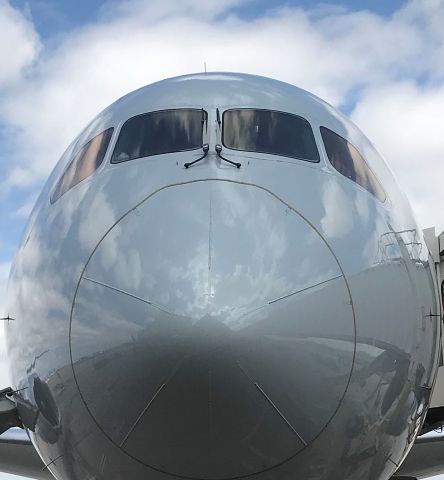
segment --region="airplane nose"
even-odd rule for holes
[[[72,310],[70,341],[73,369],[80,393],[90,413],[108,438],[135,460],[160,471],[189,478],[209,479],[232,478],[261,472],[291,458],[315,440],[335,414],[346,391],[352,367],[355,342],[353,309],[348,287],[337,259],[321,234],[296,210],[270,192],[255,186],[219,180],[209,180],[167,187],[150,196],[129,212],[113,226],[94,249],[80,279]]]

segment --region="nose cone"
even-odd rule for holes
[[[295,455],[315,439],[334,415],[346,390],[353,362],[354,340],[354,321],[348,289],[337,260],[320,234],[295,210],[261,188],[223,181],[203,181],[166,188],[148,198],[119,221],[99,243],[90,258],[80,280],[73,307],[70,338],[74,373],[81,394],[92,416],[108,438],[134,459],[156,469],[189,478],[214,479],[244,476],[268,469]]]

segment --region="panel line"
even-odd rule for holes
[[[303,292],[316,287],[332,281],[342,277],[344,276],[342,274],[331,278],[327,280],[322,281],[318,283],[304,288],[286,295],[277,298],[268,302],[268,304],[272,304],[289,297]]]
[[[285,416],[279,409],[271,399],[260,386],[257,382],[255,382],[241,365],[239,361],[236,361],[237,364],[241,370],[245,375],[253,384],[265,398],[281,418],[298,438],[304,446],[308,445],[307,443],[296,430]]]
[[[149,408],[157,397],[165,387],[167,383],[163,383],[158,389],[145,407],[140,414],[127,433],[123,439],[120,444],[121,449],[122,448],[144,415]]]
[[[88,281],[102,286],[113,290],[133,298],[143,302],[149,305],[153,305],[151,301],[144,299],[133,294],[118,288],[105,283],[85,276],[84,275],[83,279]]]
[[[147,300],[136,295],[126,291],[118,288],[97,280],[84,276],[83,275],[82,279],[110,289],[127,296],[140,301],[148,305],[150,305],[162,311],[171,315],[175,315],[175,314],[156,304],[149,300]]]
[[[182,358],[174,368],[170,374],[157,390],[137,418],[121,442],[120,447],[122,448],[142,418],[162,391],[167,385],[171,380],[177,372],[180,367],[183,363],[188,357]]]

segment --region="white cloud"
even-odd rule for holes
[[[162,2],[150,3],[145,0],[121,0],[110,4],[106,4],[102,9],[102,15],[103,19],[113,20],[122,17],[132,17],[135,13],[139,20],[153,24],[158,22],[167,18],[176,17],[181,18],[189,16],[194,17],[200,17],[211,20],[216,16],[224,12],[229,8],[238,4],[246,3],[245,0],[222,0],[215,2],[209,2],[205,0],[170,0]]]
[[[25,203],[22,204],[13,214],[14,216],[26,219],[28,218],[33,208],[37,198],[37,194],[32,194],[31,196],[26,199]]]
[[[26,186],[45,177],[62,151],[85,124],[101,109],[120,96],[138,87],[166,77],[203,70],[204,60],[212,71],[241,71],[274,77],[304,87],[337,105],[348,101],[348,94],[358,87],[392,80],[405,71],[421,72],[424,68],[419,61],[424,34],[411,18],[412,13],[386,18],[367,12],[351,12],[339,9],[307,11],[297,8],[274,9],[253,20],[242,20],[229,11],[235,3],[247,3],[241,0],[222,0],[218,2],[169,0],[155,3],[138,0],[127,0],[105,9],[100,21],[67,34],[54,50],[46,50],[24,80],[8,91],[0,105],[0,114],[13,132],[11,141],[15,146],[15,162],[7,181],[9,186]]]
[[[0,0],[0,89],[19,79],[25,68],[31,64],[38,54],[40,46],[38,36],[35,31],[33,25],[19,11],[15,9],[5,0]]]
[[[415,64],[427,69],[430,76],[436,79],[443,80],[444,70],[444,65],[442,61],[444,54],[444,31],[442,27],[444,20],[444,5],[442,0],[410,0],[405,7],[399,11],[396,15],[397,20],[403,23],[414,24],[421,33],[418,39],[420,43],[418,44],[420,55],[415,56]],[[407,75],[411,72],[408,69]],[[411,68],[415,68],[412,64]]]
[[[442,121],[444,109],[444,85],[429,87],[419,87],[410,82],[398,82],[370,88],[364,92],[352,116],[354,120],[374,142],[377,149],[387,158],[402,188],[406,191],[423,226],[437,226],[439,231],[444,229],[443,207],[444,203],[443,185],[444,171],[444,137],[442,133]]]

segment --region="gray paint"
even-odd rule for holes
[[[294,86],[264,78],[237,74],[209,74],[180,77],[153,84],[123,97],[100,114],[72,144],[49,179],[32,214],[11,272],[8,309],[15,320],[6,329],[14,388],[20,388],[20,411],[36,448],[56,478],[74,480],[88,478],[199,478],[217,479],[242,477],[292,479],[386,479],[392,474],[410,449],[425,415],[437,368],[440,325],[434,288],[434,275],[428,252],[409,205],[386,166],[360,131],[330,106]],[[179,107],[205,108],[209,113],[208,156],[187,170],[182,165],[202,155],[199,151],[160,155],[115,165],[109,164],[110,151],[99,169],[51,205],[48,198],[73,151],[103,129],[114,126],[113,145],[123,121],[140,112]],[[319,164],[269,155],[223,150],[224,156],[243,165],[237,170],[214,155],[221,136],[215,120],[215,108],[251,107],[271,108],[301,115],[311,123],[322,159]],[[388,194],[384,204],[330,167],[318,133],[321,124],[348,138],[364,155]]]

